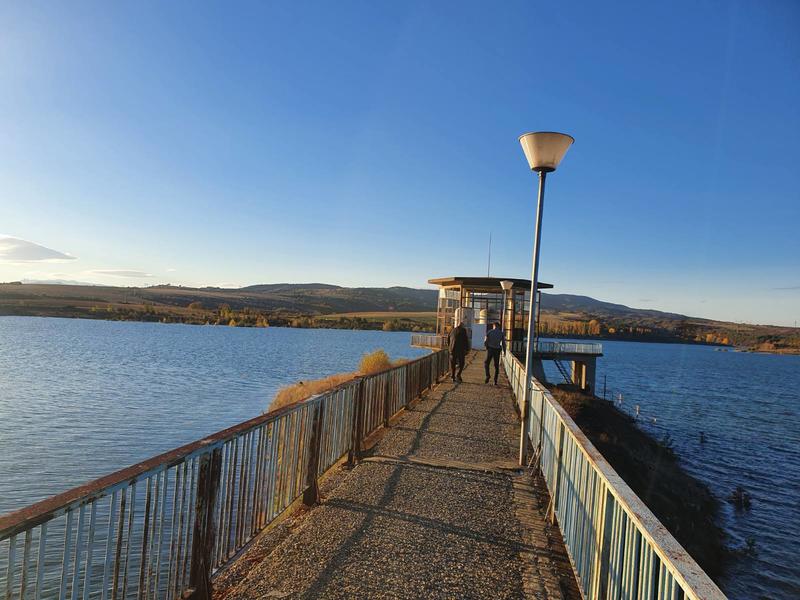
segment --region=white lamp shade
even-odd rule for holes
[[[535,171],[541,171],[550,172],[556,169],[574,140],[570,135],[554,132],[533,132],[524,134],[519,139],[522,147],[531,169]]]
[[[500,281],[500,283],[503,290],[507,291],[513,288],[513,281],[505,280]]]

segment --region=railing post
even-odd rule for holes
[[[360,459],[362,440],[363,421],[364,389],[365,381],[362,377],[357,384],[354,403],[352,437],[351,446],[348,458],[348,462],[349,466],[354,466]]]
[[[190,597],[194,600],[211,600],[212,592],[211,584],[212,564],[212,557],[215,535],[215,527],[214,516],[221,472],[222,452],[220,447],[199,456],[199,470],[197,480],[197,490],[195,506],[195,520],[193,534],[189,585],[192,590]]]
[[[427,381],[427,385],[424,387],[429,390],[433,388],[433,373],[434,357],[426,362],[426,372],[425,370]]]
[[[558,428],[556,448],[556,457],[554,477],[553,488],[553,493],[551,505],[551,511],[549,517],[551,523],[555,523],[555,517],[560,490],[560,480],[563,458],[564,434],[564,424],[560,423]]]
[[[544,428],[545,401],[545,393],[540,393],[541,397],[539,419],[539,434],[538,447],[537,449],[539,453],[540,460],[541,462],[541,456],[543,440]]]
[[[316,505],[319,501],[318,472],[320,455],[322,446],[321,441],[323,430],[323,426],[325,403],[323,399],[318,399],[315,409],[312,427],[312,432],[309,449],[309,457],[307,465],[306,480],[306,488],[303,494],[303,503],[308,506]]]
[[[407,365],[403,367],[405,374],[404,406],[406,410],[409,408],[411,401],[414,396],[413,391],[413,379],[412,374],[415,369]]]
[[[391,371],[387,371],[385,374],[386,381],[384,389],[383,424],[383,428],[388,428],[389,424],[389,420],[391,415],[390,398]]]
[[[615,501],[610,491],[605,490],[601,498],[602,506],[598,513],[602,515],[602,520],[598,528],[595,543],[594,564],[594,581],[590,582],[591,588],[594,592],[594,597],[600,598],[606,597],[609,571],[611,541],[614,506]]]

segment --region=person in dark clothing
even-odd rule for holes
[[[449,333],[449,347],[450,357],[451,375],[453,382],[462,382],[461,375],[463,371],[465,363],[465,357],[471,346],[468,334],[462,323],[460,323]]]
[[[499,364],[500,354],[505,351],[505,341],[502,329],[500,327],[499,323],[493,323],[491,328],[487,333],[484,340],[484,344],[486,348],[487,355],[484,363],[485,369],[485,379],[484,383],[488,383],[490,378],[490,363],[494,361],[494,385],[498,385]]]

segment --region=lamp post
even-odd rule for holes
[[[527,456],[527,431],[530,419],[530,407],[532,387],[531,383],[535,345],[534,334],[536,325],[535,306],[538,282],[539,255],[546,174],[555,171],[574,140],[570,135],[553,132],[533,132],[521,135],[519,140],[531,170],[538,172],[539,177],[538,198],[534,239],[529,313],[528,317],[525,385],[525,395],[522,411],[522,421],[519,458],[520,465],[525,465]]]
[[[513,281],[503,280],[499,282],[503,291],[503,301],[501,317],[501,331],[503,332],[504,340],[507,336],[506,335],[505,318],[507,310],[507,299],[509,290],[511,290],[513,286]]]

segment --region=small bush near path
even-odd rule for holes
[[[360,361],[358,371],[338,374],[315,380],[298,382],[281,388],[267,408],[267,412],[275,411],[280,408],[325,392],[350,381],[358,376],[372,374],[406,363],[408,359],[399,359],[393,362],[384,350],[380,349],[365,354]]]

